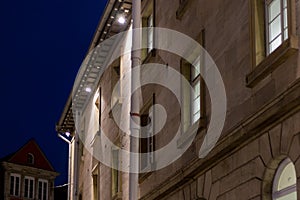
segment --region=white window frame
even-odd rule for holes
[[[152,51],[153,47],[154,38],[153,25],[154,24],[153,17],[153,11],[147,18],[147,45],[148,53]]]
[[[297,192],[297,185],[295,184],[293,185],[280,190],[279,191],[277,190],[279,181],[282,173],[285,168],[288,164],[292,163],[292,161],[288,158],[287,158],[281,162],[276,172],[273,182],[272,194],[272,198],[273,200],[277,200],[277,199],[285,196],[294,192]]]
[[[38,200],[48,200],[49,188],[49,184],[48,180],[42,179],[38,179],[38,192],[37,190],[38,194]],[[44,198],[44,183],[47,183],[46,196],[46,198]],[[42,188],[41,199],[40,197],[40,181],[42,184]]]
[[[25,175],[24,182],[24,197],[28,199],[34,199],[35,195],[35,179],[34,177],[26,176]],[[32,196],[30,196],[30,181],[34,182],[33,183],[32,188]],[[26,191],[25,181],[28,180],[28,191]]]
[[[121,178],[119,169],[120,161],[120,150],[118,149],[112,149],[112,157],[111,155],[112,161],[112,178],[113,178],[113,174],[116,173],[115,175],[117,176],[116,179],[117,183],[115,183],[113,179],[112,179],[112,186],[117,191],[112,191],[113,195],[118,195],[118,194],[121,190]],[[117,185],[113,185],[114,184],[116,184]]]
[[[289,38],[289,19],[288,15],[289,11],[288,0],[265,0],[265,11],[266,37],[266,45],[267,55],[271,54],[274,51],[286,40]],[[280,9],[279,14],[278,14],[272,19],[270,19],[270,5],[276,1],[280,1]],[[279,18],[280,26],[280,33],[274,36],[274,38],[270,38],[270,29],[271,25]],[[271,45],[278,39],[281,39],[280,44],[273,49],[271,49]]]
[[[140,138],[140,143],[141,146],[141,144],[141,139],[146,140],[147,150],[146,152],[141,152],[140,156],[139,165],[140,170],[145,172],[150,171],[153,167],[155,163],[155,135],[154,137],[155,129],[155,111],[153,105],[155,105],[155,94],[153,94],[152,98],[145,104],[143,109],[142,109],[141,113],[144,113],[140,116],[144,115],[147,116],[147,125],[143,125],[141,129],[142,138]],[[141,147],[140,145],[140,151]]]
[[[191,76],[190,80],[193,91],[191,91],[191,96],[190,100],[191,104],[191,109],[190,107],[191,112],[190,113],[191,125],[195,123],[200,119],[201,115],[201,85],[200,70],[201,66],[200,57],[198,57],[191,66],[190,71],[191,69],[190,76]],[[195,111],[194,103],[196,99],[198,99],[199,97],[199,109]],[[195,89],[198,83],[199,85],[199,95],[195,96]],[[197,70],[196,66],[199,65],[199,71],[195,71]],[[199,117],[195,117],[197,116],[198,113],[199,115]]]
[[[140,162],[140,169],[144,171],[146,171],[151,170],[154,163],[154,141],[155,139],[153,134],[154,118],[154,111],[150,111],[148,115],[149,123],[147,126],[142,127],[143,130],[146,131],[147,137],[147,155],[146,153],[142,154],[148,157],[145,158],[146,160],[141,159]],[[144,163],[141,162],[146,162]],[[144,166],[142,165],[145,164]]]
[[[28,153],[27,156],[27,162],[30,164],[34,164],[34,159],[35,161],[34,156],[32,153]],[[32,161],[30,162],[29,163],[29,159],[31,156]]]
[[[10,185],[9,183],[10,187],[10,195],[18,197],[20,197],[21,189],[21,175],[16,173],[11,173],[10,176]],[[14,181],[13,186],[13,192],[11,195],[11,177],[13,177]],[[17,189],[16,184],[16,179],[19,178],[19,179],[18,183],[19,181],[18,190],[18,194],[16,194],[16,187]]]

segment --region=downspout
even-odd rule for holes
[[[79,195],[78,192],[79,192],[78,189],[78,173],[79,175],[78,168],[79,170],[78,163],[79,163],[78,160],[79,160],[78,158],[79,152],[78,154],[79,150],[79,143],[78,134],[75,134],[74,147],[74,175],[73,182],[74,180],[73,191],[73,200],[78,200]]]
[[[69,153],[68,157],[69,155],[68,160],[68,198],[66,199],[70,200],[71,193],[70,195],[71,189],[71,185],[72,187],[71,180],[71,164],[72,160],[71,162],[72,156],[71,158],[72,151],[72,147],[70,143],[69,146]]]
[[[132,48],[133,50],[131,54],[132,66],[132,72],[134,67],[141,66],[141,51],[140,53],[141,45],[141,15],[140,17],[141,11],[141,0],[132,0],[132,17],[133,21],[132,38]],[[131,73],[131,95],[132,93],[130,112],[130,127],[131,135],[140,135],[140,119],[139,110],[140,112],[139,103],[139,92],[134,92],[132,89],[139,85],[140,81],[140,71],[137,73]],[[129,200],[138,200],[138,173],[129,173]],[[130,152],[139,152],[139,138],[130,136]],[[139,167],[139,158],[134,156],[130,154],[130,171],[138,171]]]
[[[69,150],[68,155],[68,195],[67,193],[68,198],[66,199],[70,200],[72,195],[71,194],[71,189],[72,185],[71,180],[72,182],[71,178],[72,174],[71,172],[72,154],[72,142],[73,138],[70,143],[70,141],[69,141],[60,134],[62,133],[59,133],[57,134],[59,138],[60,138],[67,143],[68,143],[68,152]]]

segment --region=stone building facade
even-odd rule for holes
[[[0,160],[0,189],[1,199],[8,200],[21,200],[25,199],[52,200],[54,199],[54,181],[58,174],[54,169],[43,153],[38,145],[33,139],[32,139],[25,144],[25,145],[15,152],[5,157]]]
[[[177,142],[180,149],[188,138],[195,133],[195,138],[191,145],[183,155],[165,168],[139,175],[138,193],[139,199],[162,199],[253,200],[265,200],[300,199],[300,56],[299,52],[300,18],[300,0],[229,0],[225,1],[211,0],[142,0],[141,22],[143,27],[159,27],[171,29],[187,35],[203,46],[215,62],[222,77],[226,92],[227,107],[225,124],[220,138],[214,148],[203,159],[197,156],[205,139],[212,115],[210,92],[202,77],[193,71],[192,64],[197,67],[198,56],[194,57],[195,63],[188,62],[177,55],[156,48],[155,32],[150,29],[142,33],[142,43],[146,43],[148,48],[141,51],[142,64],[158,63],[164,66],[166,72],[174,69],[182,74],[198,92],[193,95],[179,84],[181,106],[166,88],[153,85],[141,87],[139,116],[142,124],[149,125],[149,119],[156,124],[155,117],[150,117],[149,108],[158,103],[165,108],[167,115],[166,123],[160,132],[146,141],[140,140],[141,151],[154,151],[161,148],[171,140],[179,126],[179,122],[183,122],[182,135]],[[70,199],[129,199],[130,183],[130,174],[113,169],[99,161],[97,155],[101,134],[106,134],[109,139],[121,149],[129,150],[130,139],[118,126],[112,113],[120,113],[121,121],[129,131],[130,104],[125,105],[124,100],[130,96],[130,92],[120,88],[115,95],[112,91],[119,79],[123,85],[132,64],[130,55],[126,54],[112,62],[100,77],[94,76],[103,66],[106,61],[91,57],[88,64],[80,69],[77,86],[85,85],[83,81],[92,83],[97,86],[85,94],[72,92],[57,127],[59,133],[71,132],[70,153]],[[96,45],[122,31],[130,29],[132,6],[131,1],[121,1],[109,0],[88,52],[95,53]],[[107,149],[101,147],[105,156],[111,157],[111,164],[114,165],[114,159],[119,160],[118,149]],[[110,49],[116,49],[112,41],[106,52],[100,52],[100,57],[106,58]],[[127,18],[125,24],[119,24],[117,19],[120,12]],[[123,44],[123,48],[132,45],[128,35],[128,42]],[[76,112],[77,106],[81,108],[81,112]]]

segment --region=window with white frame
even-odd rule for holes
[[[288,9],[287,0],[266,0],[266,17],[267,47],[267,54],[271,53],[277,48],[287,39],[288,39]]]
[[[155,153],[154,155],[155,149],[155,143],[154,126],[154,122],[155,114],[154,110],[153,105],[155,105],[155,94],[153,94],[152,98],[145,104],[141,111],[140,121],[141,127],[141,138],[139,139],[140,157],[140,170],[142,171],[146,171],[151,170],[153,166],[155,161]]]
[[[148,26],[147,33],[147,42],[148,52],[150,52],[153,48],[153,36],[154,38],[153,33],[153,13],[151,13],[151,14],[147,19],[147,28]]]
[[[180,61],[180,73],[183,75],[183,79],[181,81],[181,107],[182,133],[185,133],[190,130],[195,130],[189,127],[196,127],[198,123],[198,128],[205,127],[205,85],[204,81],[201,76],[202,68],[205,63],[205,58],[202,50],[198,51],[198,49],[187,49],[188,60],[182,59]],[[201,46],[205,47],[205,29],[202,29],[198,36],[195,39]]]
[[[198,57],[193,64],[193,66],[191,66],[191,83],[193,91],[191,93],[191,120],[192,124],[196,122],[200,117],[200,102],[201,104],[200,97],[200,57]]]
[[[120,171],[118,170],[119,168],[119,150],[117,149],[113,149],[112,152],[112,195],[113,197],[119,193],[120,191]]]
[[[154,35],[155,17],[155,13],[154,9],[155,9],[153,0],[148,0],[150,1],[147,1],[145,6],[142,12],[142,27],[144,28],[142,31],[142,44],[143,48],[141,52],[141,57],[142,61],[144,61],[152,55],[152,51],[154,47]]]
[[[27,156],[27,163],[30,164],[34,164],[34,155],[32,153],[28,153]]]
[[[273,186],[272,199],[275,200],[297,200],[297,188],[296,186],[297,178],[294,163],[288,158],[283,161],[282,161],[277,170],[273,181]]]
[[[18,174],[12,173],[10,176],[10,195],[14,196],[18,196],[16,197],[20,196],[20,184],[21,176]]]
[[[258,66],[261,63],[273,52],[280,47],[282,43],[287,40],[292,35],[293,25],[291,18],[292,17],[291,12],[290,0],[250,0],[251,4],[252,16],[251,20],[253,35],[253,56],[254,54],[253,60],[254,66]]]
[[[48,181],[43,179],[39,179],[38,182],[38,200],[48,200]]]
[[[25,176],[24,181],[24,197],[29,199],[33,199],[34,197],[34,179],[33,177]]]

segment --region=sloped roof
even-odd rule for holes
[[[5,162],[12,163],[20,165],[28,166],[32,167],[49,171],[55,171],[53,167],[44,154],[39,146],[34,139],[30,139],[28,142],[15,152],[8,155],[0,159],[0,162]],[[34,157],[34,163],[32,164],[27,162],[28,154],[32,154]]]

